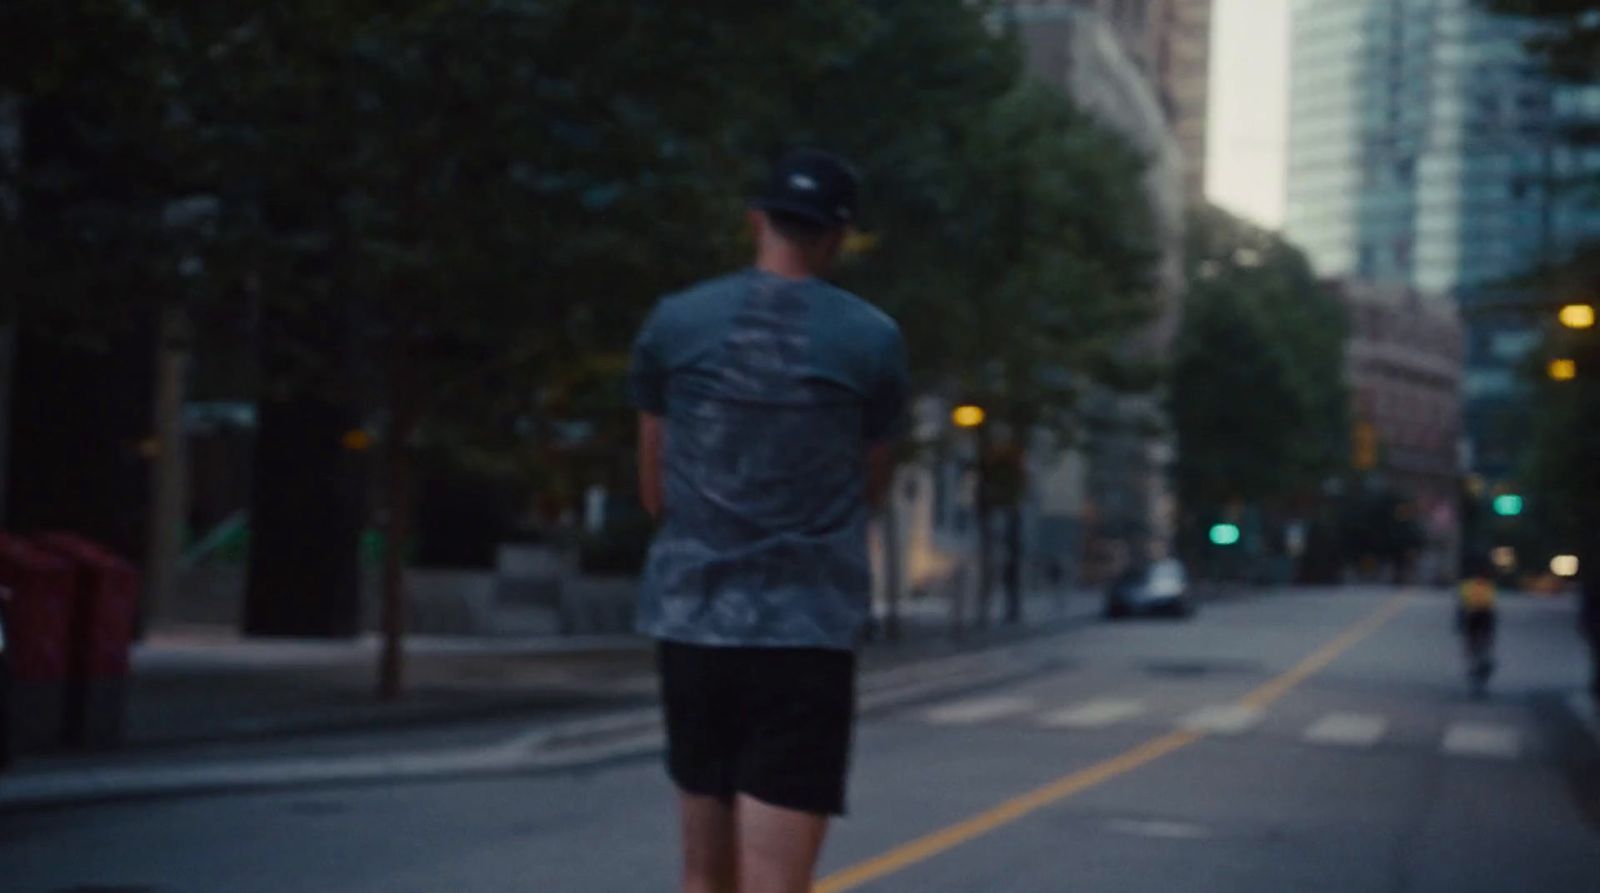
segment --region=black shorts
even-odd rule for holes
[[[843,815],[855,702],[855,655],[849,651],[807,648],[706,647],[666,641],[659,643],[657,654],[668,741],[667,767],[672,780],[685,792],[728,800],[741,793],[781,808],[822,815]]]
[[[1492,637],[1495,633],[1497,622],[1496,612],[1492,610],[1462,610],[1458,611],[1457,620],[1458,629],[1465,635],[1475,637]]]

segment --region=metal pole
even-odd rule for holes
[[[154,449],[151,459],[151,493],[144,615],[147,626],[171,606],[177,585],[187,501],[187,459],[182,420],[189,360],[188,325],[181,308],[170,303],[162,308],[156,347],[156,375],[152,438]]]

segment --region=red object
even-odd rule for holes
[[[74,596],[72,628],[74,643],[68,652],[72,678],[92,680],[125,677],[130,673],[130,650],[136,627],[140,581],[138,572],[127,562],[92,541],[70,533],[49,533],[34,540],[42,549],[69,563],[72,567]]]
[[[69,673],[74,575],[72,566],[66,561],[15,536],[0,533],[0,586],[9,591],[6,602],[7,638],[12,674],[20,682],[56,683],[64,681]]]

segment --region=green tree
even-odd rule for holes
[[[1344,313],[1337,299],[1320,287],[1302,253],[1282,239],[1211,207],[1193,213],[1188,236],[1189,293],[1171,370],[1170,411],[1180,444],[1175,479],[1191,541],[1219,512],[1247,507],[1280,507],[1317,490],[1325,478],[1343,465],[1348,449],[1348,401],[1343,375]]]
[[[880,245],[844,276],[903,318],[924,380],[946,393],[981,390],[999,413],[1030,425],[1067,418],[1076,372],[1088,368],[1139,315],[1147,261],[1136,158],[1052,91],[1021,83],[1017,48],[989,27],[990,4],[937,0],[595,4],[578,0],[217,4],[185,0],[63,4],[27,0],[7,6],[0,22],[29,49],[4,61],[0,91],[21,98],[27,146],[41,146],[52,117],[65,120],[71,150],[24,162],[11,181],[30,222],[8,229],[7,249],[31,262],[7,271],[29,314],[68,305],[98,324],[137,304],[110,302],[105,284],[121,282],[194,320],[202,344],[217,344],[214,323],[252,316],[267,323],[265,357],[245,383],[267,408],[280,403],[326,409],[310,434],[327,455],[343,424],[378,423],[387,535],[383,693],[400,690],[400,576],[408,533],[410,479],[419,449],[570,489],[577,455],[564,447],[577,422],[587,427],[590,453],[632,436],[617,384],[634,328],[656,294],[745,259],[739,199],[767,156],[794,142],[815,142],[853,154],[864,167]],[[204,209],[191,233],[174,231],[172,207]],[[340,537],[302,536],[298,548],[347,549]],[[259,546],[254,561],[308,565]],[[284,475],[323,466],[287,460]]]

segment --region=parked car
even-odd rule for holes
[[[1109,619],[1141,614],[1164,614],[1184,617],[1193,616],[1195,604],[1187,573],[1182,563],[1175,559],[1164,559],[1131,568],[1116,579],[1107,589],[1104,613]]]

